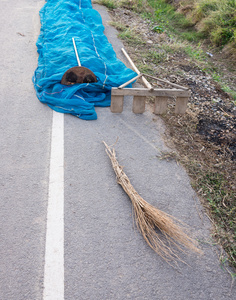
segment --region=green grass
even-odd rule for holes
[[[227,93],[232,96],[235,106],[236,104],[236,91],[232,89],[226,84],[224,82],[223,83],[221,79],[223,75],[222,74],[221,75],[219,70],[216,70],[211,68],[207,68],[203,71],[205,71],[210,74],[211,74],[212,78],[217,82],[218,82],[223,91]]]
[[[97,0],[99,1],[95,1],[98,3],[105,6],[111,10],[117,8],[118,6],[118,5],[117,1],[111,0]]]
[[[115,27],[120,32],[118,36],[120,38],[133,45],[140,45],[145,44],[145,43],[139,35],[138,33],[137,33],[133,30],[129,28],[128,28],[123,24],[119,22],[110,21],[109,24]]]
[[[190,41],[198,41],[209,36],[212,43],[217,46],[223,46],[229,43],[236,50],[236,0],[192,0],[192,7],[187,17],[183,14],[179,12],[166,0],[132,0],[128,1],[120,0],[97,0],[97,2],[111,9],[114,9],[120,6],[127,7],[141,14],[145,17],[153,20],[157,24],[154,26],[161,28],[161,30],[170,30],[184,39]],[[187,0],[183,0],[179,3],[180,7],[184,7],[190,2]],[[197,29],[194,27],[197,23]]]
[[[223,83],[221,83],[220,79],[219,81],[220,85],[223,91],[231,95],[234,101],[234,105],[236,105],[236,91],[231,89],[230,87]]]
[[[119,22],[111,21],[110,20],[109,24],[114,27],[119,31],[122,31],[123,32],[127,30],[127,27],[123,24]]]
[[[125,40],[131,44],[142,44],[144,43],[138,34],[136,34],[133,30],[129,29],[125,29],[125,30],[121,32],[118,36],[119,37],[124,40]]]
[[[148,74],[151,75],[155,76],[154,75],[154,71],[152,66],[148,64],[146,64],[138,63],[137,66],[138,70],[142,73]]]
[[[118,36],[120,38],[126,41],[131,44],[137,44],[142,45],[140,44],[145,44],[144,42],[138,34],[133,30],[129,28],[128,28],[123,24],[119,22],[110,21],[109,24],[116,28],[120,32]]]
[[[163,31],[170,31],[176,34],[180,37],[189,41],[199,41],[203,37],[203,33],[198,33],[193,27],[194,23],[187,19],[183,14],[176,12],[174,8],[163,0],[147,0],[148,5],[152,8],[152,12],[149,11],[151,10],[143,11],[142,12],[143,17],[150,19],[157,25],[155,26],[162,28]]]
[[[204,51],[202,50],[201,45],[200,43],[197,45],[188,44],[184,49],[185,53],[191,58],[198,61],[205,61],[206,59],[206,55]]]
[[[211,172],[207,172],[198,180],[197,185],[202,188],[202,193],[207,200],[211,209],[212,215],[216,222],[216,233],[220,240],[220,241],[224,243],[224,246],[228,253],[231,259],[232,264],[236,267],[236,221],[235,217],[236,213],[236,208],[235,204],[236,194],[233,192],[231,192],[228,186],[228,182],[224,175],[220,173]],[[233,243],[232,238],[235,242]]]
[[[167,58],[167,53],[164,51],[150,50],[146,56],[148,60],[155,64],[157,64],[161,62],[164,62]]]
[[[195,5],[193,9],[192,16],[198,24],[199,31],[205,34],[210,36],[211,42],[217,46],[223,46],[229,43],[236,45],[236,0],[196,0]]]
[[[168,53],[172,54],[176,53],[180,53],[185,52],[185,48],[187,47],[191,47],[191,44],[187,42],[174,39],[172,39],[171,42],[161,44],[161,45],[158,46],[162,48],[162,49]]]

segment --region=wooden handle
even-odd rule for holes
[[[77,60],[78,66],[81,66],[81,64],[77,50],[74,38],[72,38],[74,48]]]
[[[144,74],[141,73],[139,74],[135,77],[123,84],[118,87],[120,89],[124,88],[125,87],[131,83],[136,80]]]
[[[162,83],[166,83],[172,86],[185,90],[189,90],[189,88],[184,87],[174,83],[170,82],[166,80],[161,79],[147,74],[143,74],[146,76],[156,80]]]
[[[133,69],[137,74],[141,74],[141,73],[135,65],[128,54],[127,53],[124,48],[121,49],[123,53],[124,54],[131,65]],[[141,77],[141,78],[144,84],[147,88],[152,90],[153,89],[152,85],[148,82],[144,76]]]

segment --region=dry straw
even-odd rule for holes
[[[104,142],[103,142],[107,150],[105,150],[109,157],[116,175],[118,184],[120,184],[131,200],[132,202],[135,215],[135,219],[138,229],[139,229],[148,245],[167,262],[172,265],[173,262],[177,263],[177,260],[183,261],[178,255],[178,250],[184,251],[183,246],[198,253],[202,253],[197,247],[196,242],[186,234],[181,222],[175,218],[156,208],[147,202],[139,195],[130,182],[130,180],[124,172],[122,166],[120,166],[116,158],[115,149],[110,147]]]

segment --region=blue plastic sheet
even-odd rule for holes
[[[110,106],[111,88],[116,87],[136,76],[135,72],[128,68],[118,59],[111,45],[104,34],[104,28],[100,14],[92,8],[91,0],[48,0],[40,11],[41,29],[37,44],[39,56],[38,61],[38,66],[34,73],[33,80],[34,85],[38,99],[56,111],[64,113],[69,113],[86,120],[92,120],[98,118],[94,106]],[[93,71],[99,81],[96,83],[89,83],[77,84],[70,86],[62,85],[60,82],[64,73],[70,68],[78,65],[73,45],[72,38],[75,39],[77,49],[82,66],[86,67]]]

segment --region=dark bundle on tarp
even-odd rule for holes
[[[118,59],[111,45],[104,34],[104,28],[101,17],[98,12],[92,9],[91,0],[48,0],[40,12],[41,24],[41,31],[37,42],[38,52],[39,53],[38,66],[33,77],[33,82],[36,90],[37,96],[41,102],[48,104],[55,111],[72,114],[82,119],[91,120],[97,118],[94,106],[110,106],[111,87],[116,87],[136,76],[136,73],[129,69]],[[99,82],[91,83],[75,84],[71,86],[67,86],[60,83],[63,75],[70,67],[78,66],[73,46],[72,38],[74,38],[81,63],[81,65],[90,69],[96,76]]]

